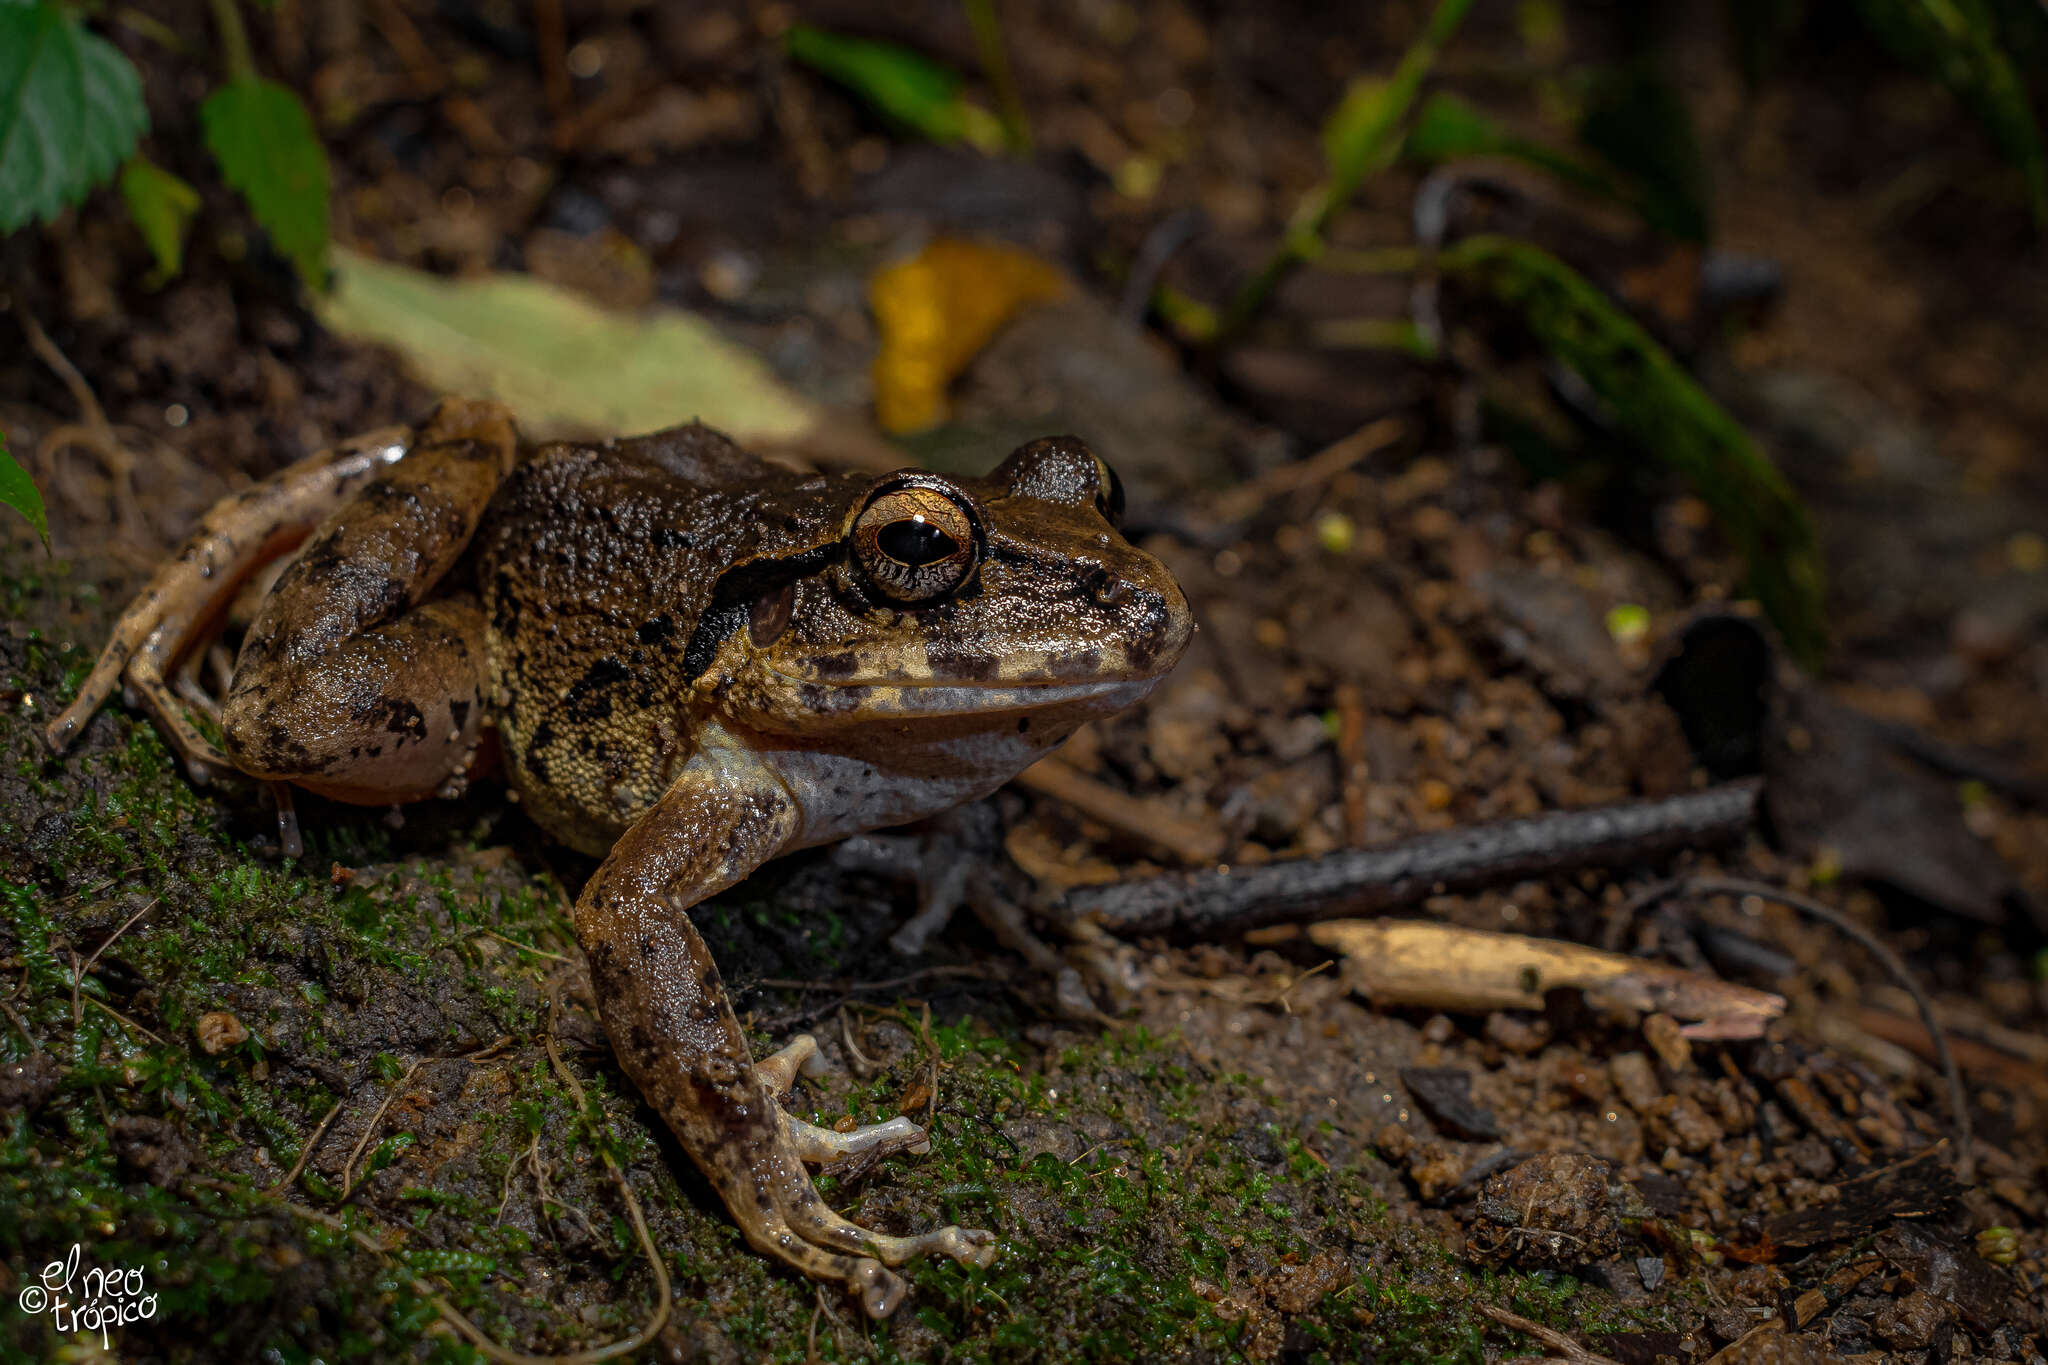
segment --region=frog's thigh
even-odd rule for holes
[[[292,547],[379,470],[401,460],[414,439],[407,428],[387,428],[338,444],[212,506],[176,555],[161,566],[116,622],[107,644],[75,699],[50,725],[46,737],[53,748],[63,750],[126,675],[141,699],[176,736],[182,748],[201,754],[210,749],[192,728],[161,676],[216,614],[223,612],[249,574]]]
[[[802,821],[789,794],[764,771],[716,770],[689,774],[620,839],[577,903],[576,922],[605,1024],[619,1061],[721,1195],[751,1246],[814,1277],[837,1281],[858,1295],[871,1316],[893,1311],[903,1283],[882,1267],[932,1249],[983,1262],[991,1251],[989,1234],[950,1229],[916,1238],[888,1238],[833,1214],[816,1192],[765,1078],[755,1067],[711,956],[686,913],[689,907],[739,880],[792,842]],[[777,1082],[786,1082],[800,1047],[769,1069]]]
[[[485,659],[483,615],[473,599],[453,598],[427,602],[390,623],[345,640],[310,658],[286,660],[237,671],[220,719],[227,751],[238,768],[260,778],[290,781],[322,795],[363,804],[385,804],[452,794],[476,752],[484,716]]]

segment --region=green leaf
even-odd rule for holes
[[[230,81],[203,102],[200,113],[206,143],[221,166],[225,180],[245,197],[258,223],[316,293],[324,286],[328,243],[329,168],[327,157],[305,106],[293,91],[272,81],[250,77]]]
[[[1859,0],[1858,7],[1865,24],[1899,59],[1930,74],[1963,100],[2022,174],[2036,228],[2048,227],[2048,154],[2025,87],[2003,45],[1995,19],[1982,0]]]
[[[1237,334],[1287,274],[1322,250],[1322,236],[1329,221],[1373,175],[1393,162],[1401,147],[1399,130],[1437,58],[1471,7],[1472,0],[1438,0],[1423,33],[1406,50],[1394,73],[1384,80],[1362,77],[1354,80],[1324,123],[1322,138],[1326,162],[1326,181],[1301,202],[1282,240],[1257,273],[1240,288],[1209,339],[1215,345]]]
[[[131,152],[149,123],[138,74],[125,57],[107,41],[87,31],[78,18],[48,2],[32,6],[0,5],[0,233],[12,232],[34,219],[48,221],[106,179]]]
[[[1472,156],[1498,156],[1512,158],[1537,167],[1586,192],[1623,202],[1633,202],[1610,177],[1557,149],[1511,133],[1478,108],[1449,92],[1437,92],[1424,102],[1413,123],[1405,145],[1405,156],[1430,164]]]
[[[201,204],[200,196],[189,184],[141,156],[131,158],[121,173],[121,189],[132,217],[156,260],[158,283],[181,272],[185,232]]]
[[[387,1168],[407,1149],[415,1145],[416,1139],[410,1132],[401,1132],[385,1140],[374,1149],[368,1165],[368,1174],[375,1174]]]
[[[1400,148],[1399,130],[1444,45],[1455,32],[1471,6],[1471,0],[1440,0],[1427,27],[1405,53],[1392,76],[1385,79],[1362,77],[1354,80],[1323,125],[1322,136],[1328,179],[1327,192],[1335,206],[1347,202],[1365,180],[1393,162]]]
[[[1750,587],[1796,657],[1812,665],[1826,648],[1823,565],[1806,512],[1780,471],[1742,429],[1647,332],[1595,287],[1558,259],[1524,242],[1493,236],[1476,236],[1460,241],[1437,258],[1442,273],[1486,293],[1516,313],[1540,345],[1579,374],[1608,408],[1615,426],[1631,443],[1685,478],[1744,557]]]
[[[1001,125],[991,113],[961,98],[962,79],[957,72],[910,49],[891,43],[846,37],[799,24],[789,31],[785,40],[790,56],[842,85],[891,120],[937,142],[968,142],[983,151],[999,150],[1004,140]]]
[[[50,546],[46,508],[42,496],[31,478],[6,449],[4,435],[0,433],[0,503],[16,510],[34,526],[46,549]]]
[[[1650,64],[1642,60],[1600,72],[1591,81],[1578,133],[1580,140],[1608,164],[1635,181],[1637,209],[1654,228],[1682,241],[1706,242],[1710,231],[1711,188],[1706,164],[1687,104],[1676,87]]]

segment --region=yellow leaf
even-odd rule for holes
[[[869,294],[882,342],[873,369],[877,417],[884,430],[894,434],[915,432],[937,424],[945,416],[945,389],[998,330],[1026,304],[1059,295],[1066,285],[1056,268],[1019,249],[939,238],[911,259],[882,268],[870,279]]]

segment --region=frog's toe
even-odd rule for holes
[[[848,1287],[859,1296],[864,1310],[870,1318],[881,1319],[890,1316],[901,1303],[906,1293],[906,1286],[902,1278],[875,1260],[868,1259],[860,1261]]]
[[[993,1264],[998,1254],[995,1234],[988,1230],[948,1226],[941,1229],[904,1240],[920,1244],[915,1254],[945,1254],[964,1266],[987,1268]]]
[[[969,1229],[949,1225],[929,1232],[907,1236],[869,1234],[868,1251],[887,1265],[901,1265],[923,1256],[944,1255],[964,1266],[985,1268],[993,1264],[998,1254],[995,1235],[984,1229]]]
[[[829,1170],[856,1157],[878,1158],[900,1152],[921,1156],[930,1150],[929,1137],[922,1128],[907,1118],[900,1117],[881,1123],[865,1125],[843,1133],[809,1123],[783,1112],[782,1127],[803,1162]]]
[[[820,1054],[815,1038],[809,1034],[801,1034],[779,1051],[754,1063],[755,1069],[767,1085],[771,1096],[782,1096],[790,1091],[798,1074],[815,1077],[827,1071],[829,1066]]]

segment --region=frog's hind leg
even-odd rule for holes
[[[327,517],[274,584],[244,640],[221,717],[227,752],[240,770],[264,779],[290,781],[337,800],[384,805],[456,793],[477,750],[485,713],[485,621],[473,596],[429,596],[467,548],[489,501],[516,458],[516,437],[505,413],[494,405],[450,402],[423,428],[406,458],[377,476]]]
[[[59,753],[72,743],[87,721],[124,681],[161,724],[181,757],[202,781],[209,765],[227,771],[233,764],[194,727],[164,675],[181,654],[205,634],[207,625],[227,609],[241,584],[266,562],[289,550],[355,489],[406,454],[414,435],[408,428],[394,427],[372,432],[296,463],[271,478],[222,500],[210,509],[177,554],[157,571],[115,624],[109,640],[74,700],[48,726],[45,738]]]

